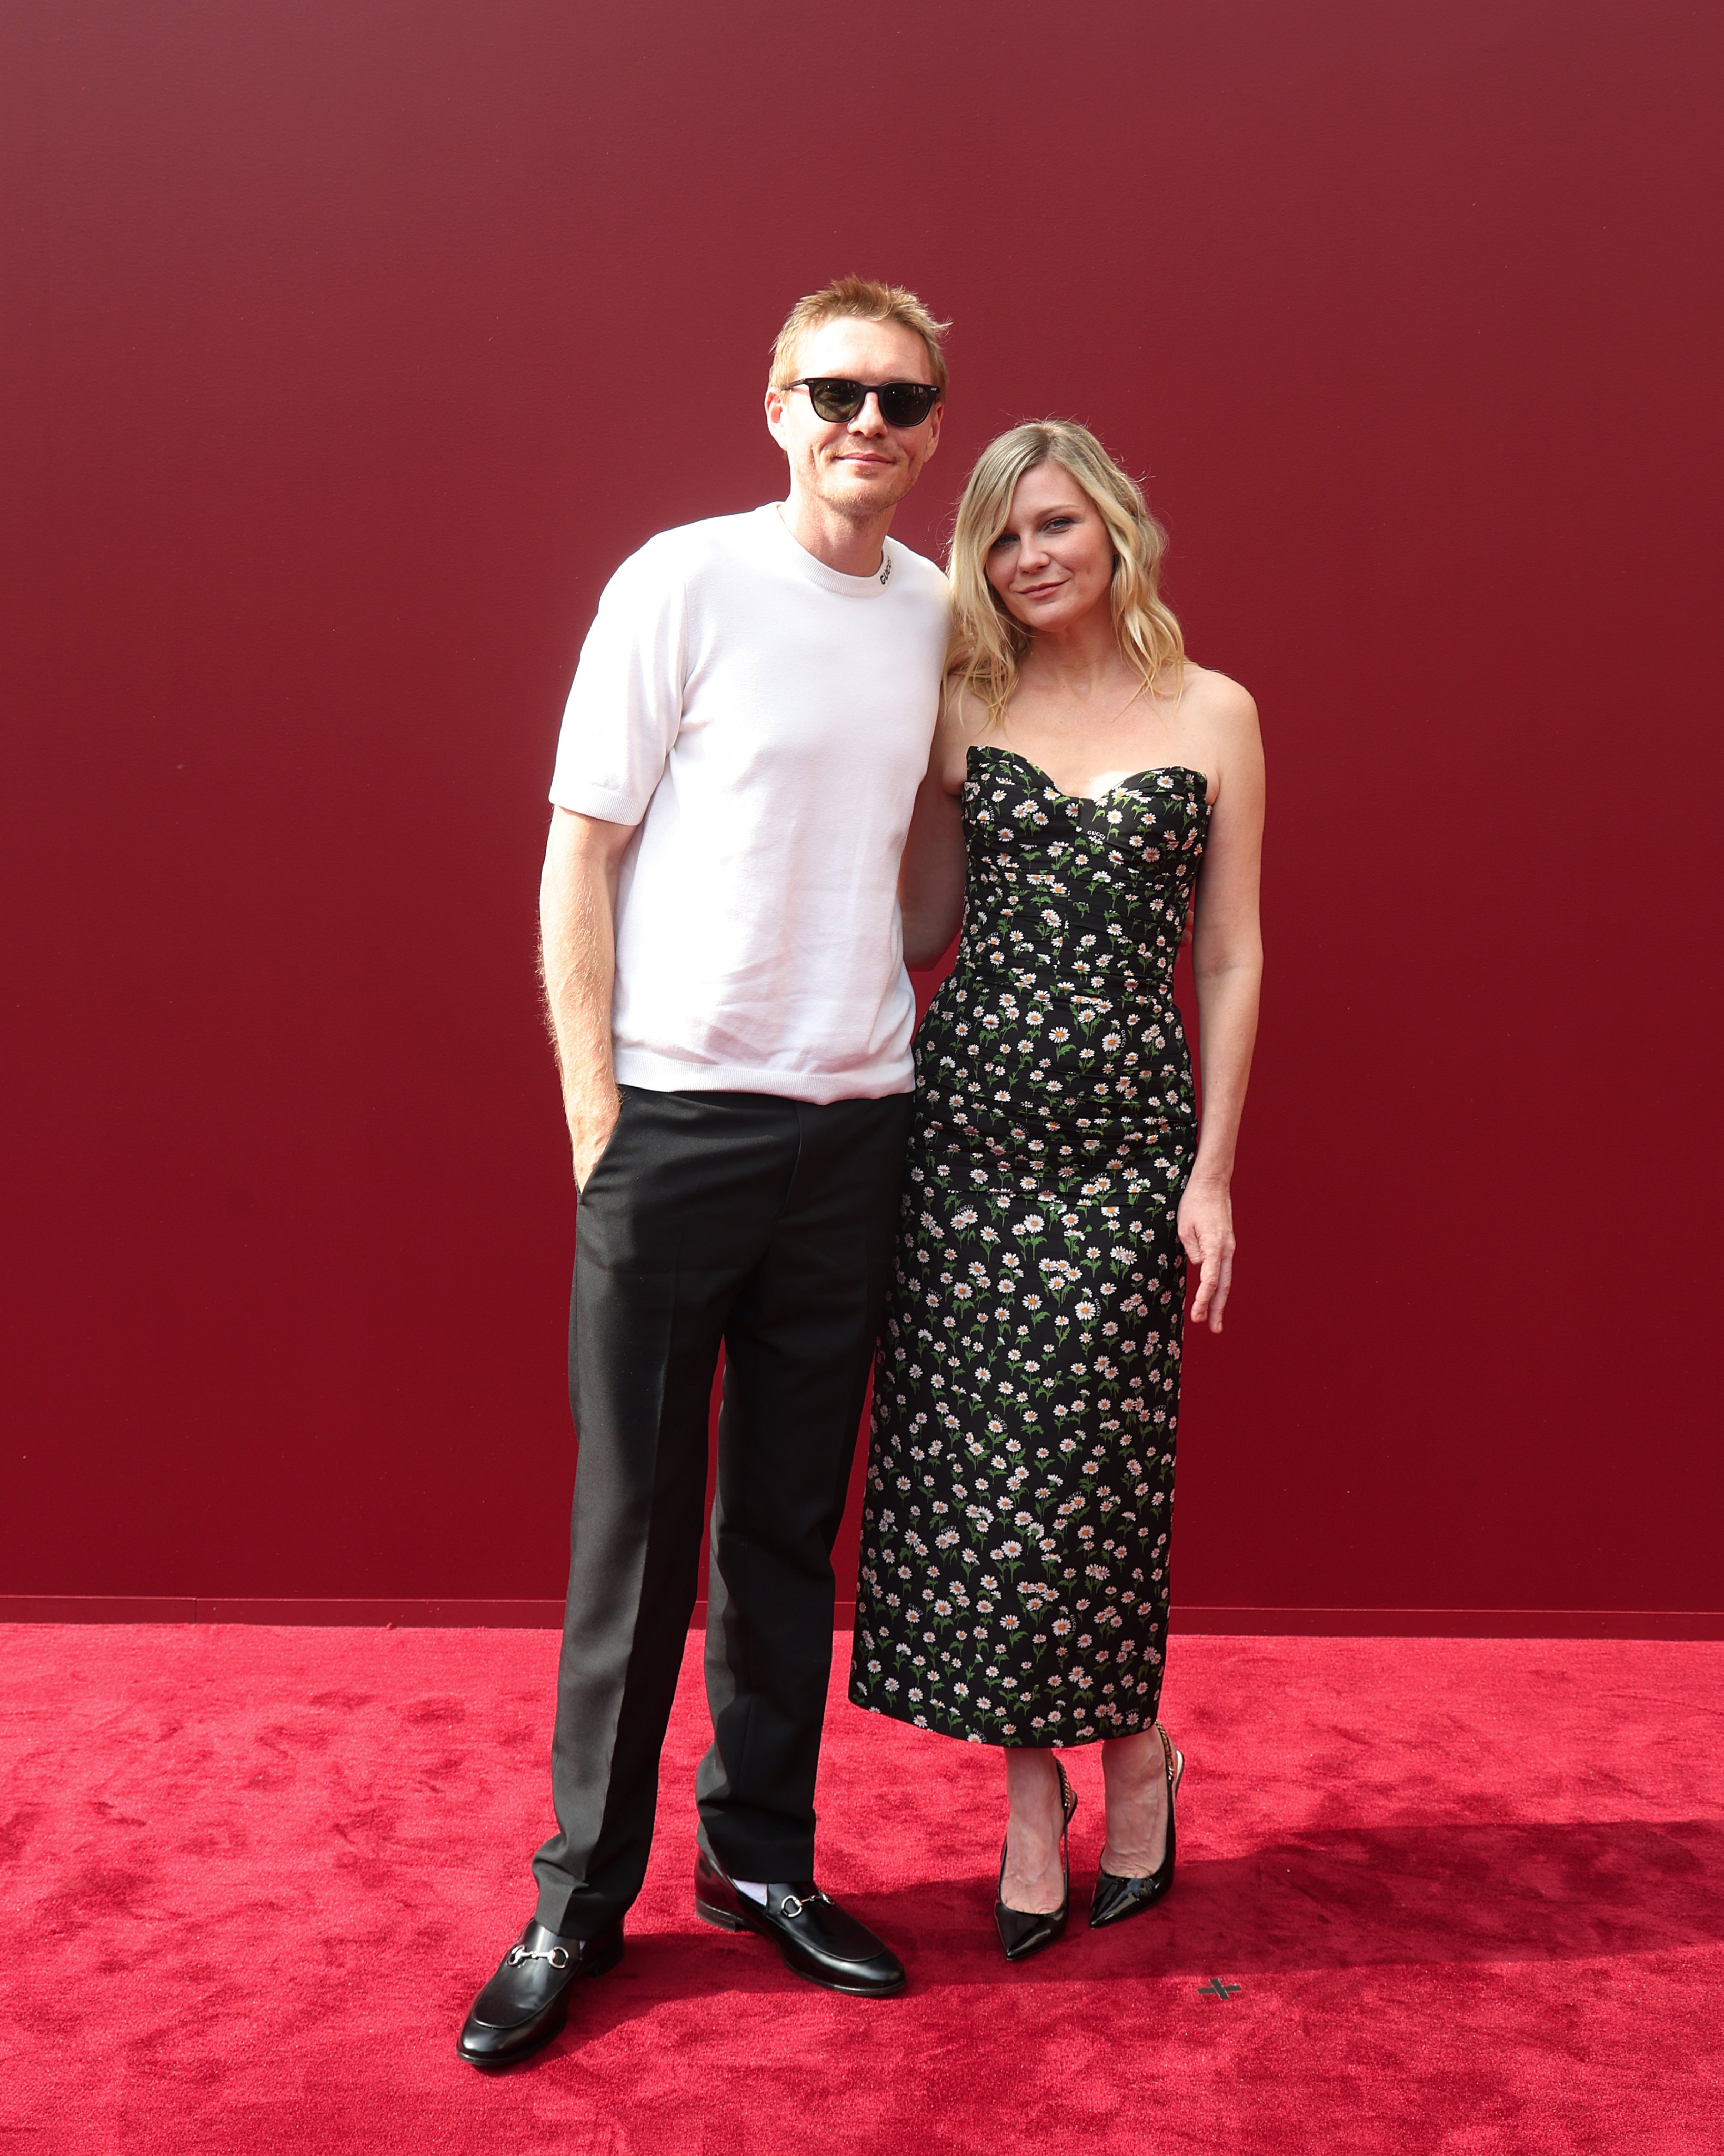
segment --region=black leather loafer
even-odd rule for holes
[[[531,1921],[474,2004],[458,2040],[459,2056],[478,2067],[501,2067],[528,2056],[553,2039],[567,2024],[570,1990],[576,1978],[599,1975],[615,1967],[623,1956],[623,1936],[620,1924],[592,1941],[562,1937]]]
[[[907,1979],[900,1961],[880,1939],[810,1881],[767,1884],[766,1905],[741,1892],[702,1850],[697,1851],[695,1880],[695,1912],[706,1922],[732,1932],[751,1930],[774,1942],[786,1966],[798,1975],[836,1991],[868,1997],[885,1997],[902,1990]]]

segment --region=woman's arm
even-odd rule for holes
[[[1238,685],[1217,680],[1205,726],[1214,740],[1219,778],[1199,884],[1193,941],[1193,960],[1198,1009],[1203,1091],[1202,1123],[1197,1158],[1178,1211],[1178,1232],[1188,1260],[1200,1270],[1191,1320],[1219,1333],[1231,1282],[1234,1246],[1229,1185],[1257,1025],[1262,965],[1259,899],[1265,787],[1262,750],[1255,703]]]
[[[948,699],[944,701],[933,739],[927,771],[917,794],[900,865],[899,880],[905,963],[912,968],[931,965],[947,950],[961,927],[966,882],[966,861],[961,803],[967,736],[962,716]]]

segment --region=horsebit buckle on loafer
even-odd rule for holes
[[[526,1949],[523,1944],[517,1944],[511,1948],[507,1958],[511,1967],[517,1967],[526,1962],[536,1959],[546,1961],[553,1969],[560,1971],[568,1967],[570,1958],[567,1950],[559,1946],[547,1950]]]
[[[801,1897],[793,1893],[786,1896],[780,1906],[780,1912],[784,1916],[793,1919],[800,1915],[806,1907],[817,1902],[827,1902],[830,1899],[824,1892],[817,1888],[808,1897]]]

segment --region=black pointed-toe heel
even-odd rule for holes
[[[1154,1727],[1163,1747],[1167,1796],[1166,1842],[1162,1863],[1152,1873],[1136,1877],[1121,1877],[1099,1868],[1090,1920],[1091,1928],[1100,1928],[1142,1912],[1164,1897],[1172,1884],[1175,1866],[1174,1794],[1183,1776],[1184,1757],[1176,1750],[1159,1722]]]
[[[1026,1912],[1009,1908],[998,1895],[993,1914],[1000,1941],[1007,1961],[1019,1962],[1053,1944],[1065,1930],[1070,1904],[1069,1826],[1078,1801],[1058,1758],[1054,1761],[1060,1786],[1063,1815],[1061,1840],[1063,1893],[1059,1910],[1050,1912]],[[1003,1845],[999,1885],[1003,1888],[1009,1837]]]

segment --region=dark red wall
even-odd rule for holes
[[[561,1355],[573,1204],[531,968],[543,802],[562,693],[603,576],[654,527],[768,499],[780,473],[757,411],[767,341],[792,298],[851,266],[910,281],[957,321],[947,442],[900,531],[933,547],[970,455],[1002,424],[1048,411],[1082,415],[1142,471],[1174,537],[1172,590],[1195,649],[1259,696],[1272,772],[1265,1027],[1239,1177],[1240,1281],[1227,1334],[1190,1358],[1178,1589],[1183,1602],[1724,1609],[1716,1384],[1720,737],[1715,628],[1719,506],[1718,9],[1703,0],[967,3],[827,18],[776,6],[450,0],[23,0],[1,29],[9,532],[4,855],[7,1319],[3,1591],[490,1596],[558,1593],[571,1460]]]

